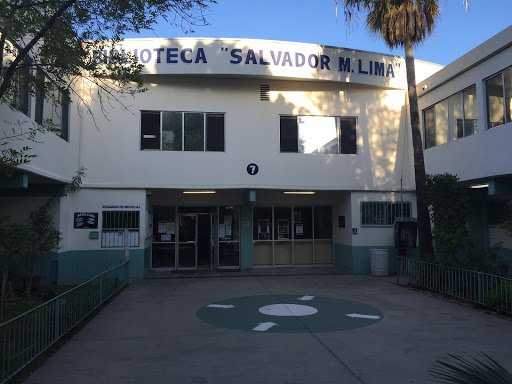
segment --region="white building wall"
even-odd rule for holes
[[[357,229],[357,235],[352,235],[352,246],[356,247],[361,246],[387,246],[394,247],[393,226],[381,226],[371,227],[369,226],[361,227],[361,202],[365,201],[376,202],[400,202],[402,198],[400,192],[392,193],[366,192],[352,192],[352,199],[351,210],[353,228]],[[403,202],[411,202],[411,214],[413,218],[417,218],[416,203],[416,197],[414,192],[406,191],[403,194]]]
[[[65,198],[61,199],[60,222],[61,222],[60,231],[63,233],[60,252],[72,250],[96,250],[101,248],[102,211],[140,211],[140,229],[139,248],[143,248],[146,231],[146,191],[144,190],[126,190],[112,189],[108,190],[98,189],[82,189],[72,193]],[[98,229],[74,229],[74,212],[93,212],[98,213]],[[89,235],[92,230],[100,233],[99,239],[90,239]]]
[[[76,173],[79,166],[79,143],[80,119],[74,103],[71,107],[70,130],[70,141],[68,142],[51,132],[43,134],[40,133],[35,136],[34,140],[28,140],[26,133],[37,128],[37,124],[32,120],[21,112],[13,110],[5,104],[0,104],[0,133],[4,137],[9,137],[16,134],[16,137],[7,141],[7,147],[19,150],[26,146],[31,148],[27,153],[36,155],[37,157],[31,160],[29,164],[19,166],[20,169],[26,170],[58,181],[69,182]]]
[[[260,188],[347,190],[362,189],[393,190],[399,187],[400,175],[404,174],[404,188],[414,188],[413,176],[409,164],[412,155],[406,111],[403,107],[406,92],[402,90],[381,90],[374,88],[326,83],[190,78],[157,79],[148,78],[149,91],[138,96],[130,114],[124,110],[111,110],[107,120],[97,119],[99,130],[95,129],[89,117],[84,122],[82,153],[82,165],[88,169],[85,185],[92,187],[139,188]],[[225,152],[196,152],[140,151],[140,110],[225,112]],[[302,115],[357,117],[357,155],[324,155],[280,153],[280,115]],[[259,84],[270,84],[271,101],[259,101]],[[257,176],[250,176],[245,169],[250,162],[258,164],[260,170]]]
[[[424,81],[418,84],[419,107],[421,111],[471,86],[476,85],[478,113],[478,133],[424,150],[426,172],[433,174],[446,172],[458,175],[461,180],[470,180],[512,173],[512,164],[509,145],[512,140],[512,122],[491,129],[487,128],[487,113],[485,83],[486,79],[508,67],[512,64],[512,26],[460,58]],[[424,134],[424,122],[422,117],[422,131]]]

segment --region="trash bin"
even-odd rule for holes
[[[376,276],[389,276],[389,250],[385,249],[371,249],[371,256],[370,260],[371,264],[371,275]]]

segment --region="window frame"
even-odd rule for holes
[[[486,122],[486,129],[488,130],[497,127],[505,125],[508,123],[512,122],[512,115],[511,118],[508,122],[507,120],[507,109],[506,90],[505,73],[507,70],[511,72],[510,74],[512,77],[512,66],[509,66],[494,74],[485,78],[483,82],[484,83],[485,97]],[[490,121],[490,116],[488,86],[487,88],[488,81],[498,76],[501,75],[502,87],[503,109],[503,123],[497,125],[491,126]]]
[[[57,116],[60,120],[59,125],[55,124],[55,128],[54,133],[67,142],[69,142],[70,132],[70,106],[71,102],[70,97],[60,90],[55,88],[54,87],[53,92],[58,92],[58,105],[54,103],[57,99],[47,98],[46,85],[45,85],[43,90],[40,86],[36,91],[35,96],[35,114],[34,119],[38,124],[42,125],[44,120],[45,108],[46,104],[51,104],[55,111],[59,110]],[[40,81],[45,83],[47,82],[54,86],[54,82],[49,78],[46,75],[43,70],[38,70],[36,76]],[[60,133],[56,130],[58,126]]]
[[[468,135],[466,120],[478,120],[478,103],[477,106],[477,119],[470,119],[466,118],[466,110],[464,100],[465,92],[474,87],[476,99],[477,99],[476,84],[475,83],[438,101],[422,110],[423,127],[422,131],[423,137],[423,148],[427,149],[441,145],[446,144],[459,139],[470,136],[478,132],[478,123],[476,132],[473,127],[473,132]],[[462,131],[463,135],[459,137],[458,134],[458,128],[457,126],[453,128],[449,126],[447,128],[447,141],[438,145],[437,141],[436,112],[435,106],[446,101],[448,106],[448,124],[450,121],[449,115],[450,111],[450,105],[449,100],[457,95],[461,96],[460,97],[462,112]],[[427,122],[426,113],[432,109],[433,115],[434,128],[433,133],[433,145],[427,146]],[[451,137],[451,132],[456,132],[456,137]]]
[[[335,116],[313,115],[303,115],[279,114],[279,128],[280,144],[279,142],[280,153],[288,153],[308,155],[357,155],[358,153],[357,138],[358,116]],[[337,153],[308,153],[300,151],[299,119],[300,117],[319,117],[334,118],[336,127]],[[283,151],[282,130],[282,120],[293,120],[296,119],[296,131],[297,143],[296,145],[297,151]],[[342,138],[342,121],[348,121],[350,120],[353,122],[355,127],[355,133],[354,137],[355,151],[341,151],[344,148]],[[286,145],[291,148],[293,146],[291,145]],[[352,144],[347,147],[352,147]],[[294,149],[295,145],[293,145]]]
[[[397,218],[397,217],[411,219],[412,217],[412,201],[368,201],[360,201],[360,223],[362,228],[392,227]],[[372,204],[371,208],[377,207],[377,205],[385,205],[379,209],[387,216],[385,218],[386,224],[367,224],[363,223],[364,214],[364,210],[363,206],[367,204]],[[409,216],[396,216],[396,208],[398,205],[402,205],[402,211],[408,211]],[[389,219],[393,219],[391,223],[388,223],[388,209],[392,209],[394,212],[394,218],[392,215]],[[404,204],[408,208],[403,209]],[[387,205],[391,205],[388,207]]]
[[[128,232],[137,233],[134,237],[130,236],[129,242],[130,240],[129,248],[140,248],[140,237],[141,211],[135,210],[119,210],[121,211],[113,210],[103,210],[101,218],[101,248],[124,248],[124,230],[128,229]],[[124,226],[112,227],[113,226],[106,227],[106,217],[108,214],[108,220],[115,222],[120,219],[116,219],[112,220],[112,215],[117,216],[123,215],[130,216],[130,221],[135,222],[136,226],[122,227]],[[114,239],[112,246],[112,240],[106,240],[108,234],[120,234],[123,229],[123,241],[120,245]],[[132,240],[136,243],[132,245]]]
[[[225,139],[226,131],[225,127],[226,117],[226,112],[212,112],[190,111],[179,111],[157,110],[140,110],[139,119],[139,151],[180,152],[225,152]],[[181,114],[181,150],[163,149],[163,112],[177,113]],[[185,150],[185,114],[203,114],[203,150]],[[142,122],[142,118],[144,114],[159,114],[159,140],[160,144],[158,149],[147,148],[143,148],[143,135],[144,137]],[[222,150],[208,150],[208,116],[222,116],[223,118]]]

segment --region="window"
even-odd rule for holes
[[[512,220],[512,208],[511,204],[512,200],[508,199],[488,199],[488,222],[490,227],[497,227],[503,224],[508,220]]]
[[[512,121],[511,115],[512,101],[512,68],[511,66],[498,74],[486,80],[487,110],[488,127],[489,129]]]
[[[319,265],[333,265],[333,227],[332,208],[328,206],[270,206],[264,207],[254,206],[253,211],[253,263],[254,267],[265,266]]]
[[[29,81],[29,77],[28,70],[21,70],[14,75],[13,81],[14,87],[13,85],[12,101],[11,106],[16,109],[28,116],[30,116],[30,104]]]
[[[459,92],[423,111],[424,123],[424,127],[425,149],[471,135],[477,132],[478,128],[478,119],[476,93],[476,86],[474,85],[460,92]]]
[[[338,117],[310,116],[280,116],[280,152],[285,153],[333,154],[357,154],[356,135],[356,118]]]
[[[411,202],[361,202],[361,226],[392,226],[396,218],[411,218]]]
[[[141,111],[141,150],[185,151],[224,151],[224,113],[183,112],[161,111]]]
[[[109,248],[124,247],[124,242],[125,230],[128,230],[129,242],[129,247],[139,247],[139,237],[140,215],[140,211],[102,211],[102,229],[101,246],[104,248]]]
[[[53,83],[48,78],[47,79],[42,71],[38,71],[37,76],[40,80],[41,87],[39,87],[36,93],[35,108],[35,121],[40,124],[44,124],[47,126],[59,136],[69,142],[69,114],[70,100],[68,96],[55,87]]]

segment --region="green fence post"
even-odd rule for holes
[[[54,340],[58,338],[60,334],[60,298],[56,299],[58,300],[55,300],[54,305],[55,306],[54,310],[55,322],[54,320],[55,325],[54,332]]]
[[[101,304],[103,300],[103,294],[102,296],[103,290],[103,280],[101,275],[99,278],[99,304]]]

